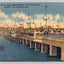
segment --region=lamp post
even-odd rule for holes
[[[40,29],[41,27],[41,21],[40,23]]]
[[[59,29],[59,24],[60,20],[57,20],[57,26]]]
[[[24,22],[22,25],[21,23],[20,25],[22,29],[20,30],[23,31],[24,27],[23,29],[24,25]],[[22,26],[23,25],[23,28]]]
[[[29,23],[26,23],[30,25],[30,30],[31,28],[31,24],[30,17],[30,13],[28,13],[28,19]]]
[[[45,6],[46,8],[46,16],[45,17],[43,16],[44,21],[45,19],[46,25],[45,24],[46,28],[47,30],[47,20],[51,19],[49,18],[51,17],[47,17],[47,5]]]
[[[19,24],[21,27],[23,25],[24,27],[24,22],[23,17],[19,18],[20,17],[16,17],[20,20],[23,21],[23,24]],[[22,30],[23,30],[23,29],[22,28]]]
[[[34,28],[35,31],[36,27],[36,23],[34,21],[35,20],[33,15],[33,20]]]

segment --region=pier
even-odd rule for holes
[[[43,35],[43,33],[42,32],[24,33],[23,32],[19,34],[16,34],[16,37],[8,36],[6,38],[10,39],[10,40],[12,40],[20,44],[28,46],[29,45],[30,48],[33,48],[35,51],[40,51],[41,53],[44,53],[44,54],[47,53],[48,55],[50,55],[50,56],[60,56],[62,61],[63,60],[64,61],[64,42],[63,39],[61,40],[61,39],[58,39],[58,40],[54,36],[55,36],[55,35],[52,35],[52,37],[54,37],[54,38],[49,37],[51,36],[51,35],[47,35],[48,38],[46,38],[46,35]],[[63,35],[60,35],[58,34],[60,36],[64,37]],[[60,51],[60,53],[57,52]],[[56,35],[57,36],[57,35]]]

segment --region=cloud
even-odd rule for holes
[[[9,26],[12,26],[16,23],[10,19],[7,19],[7,21],[6,19],[4,23]]]
[[[8,18],[8,14],[7,16],[4,12],[0,11],[0,18]]]
[[[0,25],[4,26],[13,27],[15,26],[13,25],[15,25],[19,26],[17,25],[19,24],[14,21],[10,19],[5,19],[7,20],[3,20],[1,21],[0,19]]]
[[[30,27],[29,26],[27,23],[31,22],[30,21],[33,22],[33,19],[30,20],[29,22],[28,17],[26,14],[17,12],[18,13],[13,13],[12,16],[14,18],[18,18],[16,17],[24,19],[24,21],[23,22],[15,22],[13,19],[8,18],[8,17],[9,16],[4,13],[0,11],[0,15],[1,13],[0,18],[2,17],[2,16],[8,19],[3,20],[0,20],[0,25],[4,25],[3,26],[5,25],[10,27],[14,27],[16,24],[17,27],[21,25],[18,24],[23,24],[24,23],[25,28],[26,27]],[[46,23],[44,19],[43,20],[43,15],[45,19],[46,17],[46,16],[45,16],[42,14],[38,14],[33,17],[37,16],[36,17],[34,20],[34,24],[31,25],[34,27],[36,27],[34,26],[38,27],[46,25]],[[57,27],[57,22],[53,20],[53,15],[52,14],[48,14],[47,16],[47,18],[49,18],[48,22],[47,20],[47,25],[48,25],[52,26]],[[58,13],[55,17],[56,20],[60,19],[60,15]],[[58,25],[61,27],[64,27],[64,24],[63,26],[64,22],[62,22]],[[31,18],[30,15],[29,17]],[[27,21],[25,21],[26,20],[27,18]],[[41,26],[40,24],[41,22]]]
[[[42,14],[37,14],[36,17],[41,18],[43,18],[44,15]]]
[[[52,20],[53,19],[53,15],[49,14],[51,15],[47,15],[48,18],[49,16],[49,20]]]
[[[62,23],[59,23],[59,27],[62,28],[64,28],[64,22],[60,22]]]
[[[28,19],[28,16],[30,19],[30,16],[25,15],[27,14],[16,12],[18,13],[14,13],[13,12],[12,17],[17,18],[18,17],[20,19],[24,19],[24,20]]]
[[[20,27],[19,22],[16,22],[10,19],[6,19],[8,20],[5,20],[5,24],[11,27],[19,27],[19,25]]]
[[[41,19],[42,17],[43,20],[46,19],[46,16],[42,14],[37,14],[36,17]],[[53,15],[52,14],[48,14],[47,17],[48,20],[52,20],[53,19]],[[44,18],[43,19],[43,17],[44,17]]]
[[[60,15],[58,13],[55,17],[56,20],[59,20],[60,19]]]

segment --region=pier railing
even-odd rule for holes
[[[22,33],[17,33],[16,36],[17,37],[21,36],[22,38],[23,36],[28,37],[38,38],[42,38],[43,37],[43,33],[41,32],[20,32]]]

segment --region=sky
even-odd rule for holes
[[[37,2],[39,3],[25,3],[27,2],[23,3],[22,2],[20,3],[21,2],[13,3],[1,3],[0,1],[0,25],[3,26],[7,25],[10,26],[14,26],[16,24],[18,26],[20,25],[18,24],[24,23],[24,24],[28,22],[33,22],[38,26],[39,26],[41,25],[39,24],[44,25],[46,24],[45,22],[46,16],[46,7],[45,7],[47,4],[47,18],[49,18],[47,22],[47,24],[47,25],[51,25],[56,27],[58,24],[60,27],[64,27],[64,3],[53,3],[49,2],[51,3],[47,3],[41,2],[43,3],[39,2],[41,3]],[[60,23],[57,22],[58,20],[59,22]]]

